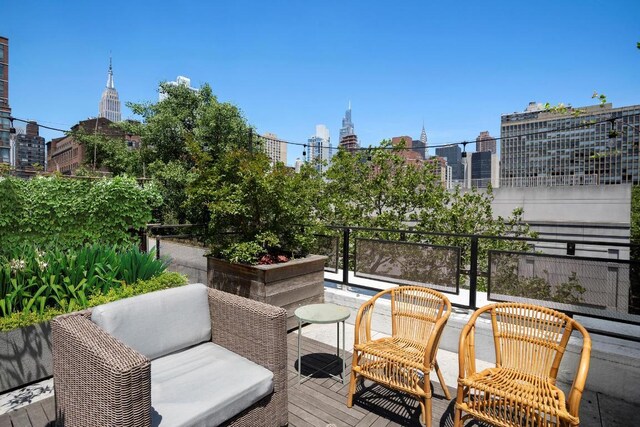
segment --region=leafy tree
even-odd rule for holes
[[[379,148],[373,148],[352,153],[345,150],[339,150],[326,173],[327,183],[326,187],[327,207],[326,218],[330,223],[357,226],[387,228],[404,228],[404,222],[416,218],[425,199],[441,200],[446,191],[440,184],[430,165],[419,167],[409,164],[398,154],[403,147],[392,147],[390,141],[383,141]]]
[[[522,224],[522,209],[516,209],[509,218],[493,218],[491,203],[494,198],[490,187],[485,193],[474,189],[463,191],[458,188],[451,191],[447,190],[435,172],[435,163],[427,162],[421,165],[407,162],[400,154],[403,146],[394,147],[387,141],[383,141],[380,147],[353,153],[343,150],[338,152],[326,174],[327,181],[325,191],[326,205],[317,211],[324,212],[324,222],[342,225],[395,229],[405,229],[411,224],[416,230],[433,233],[470,234],[489,236],[532,236],[529,226]],[[377,246],[365,255],[360,247],[359,259],[374,269],[383,268],[391,262],[407,264],[405,270],[425,271],[414,262],[423,258],[419,248],[399,249],[393,246],[383,247]],[[470,239],[465,237],[412,234],[402,235],[390,232],[368,232],[358,231],[358,236],[396,240],[400,238],[408,241],[461,247],[463,265],[468,265],[470,258]],[[487,250],[492,249],[528,250],[528,246],[520,242],[491,239],[479,239],[480,268],[487,269]],[[480,289],[484,289],[487,283],[481,278]],[[447,258],[447,254],[443,253],[436,256]],[[444,278],[438,277],[439,282],[444,282]]]
[[[240,148],[247,148],[250,144],[251,129],[240,110],[232,104],[219,102],[213,94],[209,85],[205,84],[196,92],[182,86],[163,84],[162,89],[167,95],[166,99],[157,103],[127,103],[135,114],[142,117],[143,123],[121,123],[122,129],[141,137],[139,159],[143,175],[149,175],[157,180],[164,197],[164,205],[161,212],[163,220],[206,222],[208,214],[205,206],[192,203],[189,207],[185,206],[187,189],[194,181],[196,176],[195,167],[206,169],[215,166],[228,151]],[[195,197],[196,189],[191,196]]]
[[[97,170],[107,170],[116,176],[126,174],[138,176],[140,171],[140,154],[137,150],[133,150],[128,147],[124,137],[116,137],[107,135],[100,133],[95,134],[89,133],[80,127],[76,131],[69,133],[73,138],[85,147],[85,157],[83,160],[85,169],[95,172]]]

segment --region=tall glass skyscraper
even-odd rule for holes
[[[355,133],[354,127],[351,116],[351,104],[349,101],[349,105],[342,120],[342,126],[340,132],[339,146],[349,150],[353,150],[359,147],[357,136]]]
[[[449,145],[451,146],[437,147],[435,150],[436,156],[446,158],[448,166],[451,166],[452,170],[452,180],[457,181],[464,179],[464,171],[462,163],[462,153],[461,148],[457,145]]]
[[[9,106],[9,85],[8,81],[9,77],[9,42],[7,38],[0,36],[0,163],[11,163],[11,151],[10,130],[12,126],[9,119],[11,116],[11,109]]]
[[[307,152],[306,160],[310,162],[315,162],[317,171],[323,171],[327,169],[330,158],[331,147],[330,140],[330,133],[327,127],[322,124],[317,124],[315,135],[309,138],[308,141],[309,146]],[[322,163],[326,161],[326,165]]]
[[[112,63],[110,59],[107,82],[105,90],[103,92],[99,106],[99,117],[103,117],[113,122],[121,122],[121,106],[117,90],[115,89],[113,77]]]

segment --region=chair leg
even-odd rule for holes
[[[452,398],[449,391],[447,386],[446,385],[442,374],[436,359],[434,366],[439,380],[439,381],[444,393],[445,397],[447,400],[451,400]]]
[[[454,427],[462,427],[462,410],[458,408],[458,404],[462,404],[464,396],[464,392],[463,388],[459,385],[457,390],[457,394],[456,403],[454,407]]]
[[[357,377],[356,379],[357,376],[354,370],[352,369],[350,376],[350,382],[347,401],[347,407],[351,408],[353,405],[353,396],[355,392]]]
[[[422,417],[423,424],[427,427],[431,427],[432,419],[432,388],[430,379],[428,373],[424,376],[423,387],[424,398],[419,399],[421,409]]]
[[[455,408],[454,411],[454,427],[462,427],[461,418],[461,410],[457,408]]]
[[[350,382],[348,395],[347,402],[347,407],[351,408],[353,404],[353,396],[355,392],[357,376],[355,368],[358,366],[359,357],[358,352],[354,350],[352,357],[352,366],[350,376]]]
[[[432,421],[432,406],[431,397],[430,395],[425,398],[425,399],[422,410],[423,416],[423,420],[426,427],[431,427]]]

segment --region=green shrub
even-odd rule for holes
[[[148,280],[140,280],[130,285],[126,284],[118,288],[113,288],[105,293],[98,293],[92,296],[87,300],[86,305],[75,307],[78,310],[146,293],[185,285],[187,282],[186,276],[173,272],[165,272],[157,276]],[[23,327],[43,322],[48,321],[58,315],[68,312],[75,311],[48,307],[40,312],[17,312],[5,317],[0,317],[0,332],[8,331],[16,328]]]
[[[311,198],[318,196],[308,174],[297,174],[281,163],[271,165],[268,157],[262,152],[252,153],[245,150],[233,150],[224,154],[216,164],[198,169],[198,177],[189,188],[187,205],[196,208],[205,207],[210,220],[208,226],[212,254],[235,263],[257,264],[264,255],[272,257],[282,256],[305,257],[314,241],[313,235],[309,228],[303,229],[300,224],[307,224],[313,220]]]
[[[30,242],[40,246],[55,242],[64,247],[76,247],[89,243],[119,244],[133,242],[128,229],[140,229],[150,222],[152,209],[161,203],[160,194],[153,185],[141,186],[133,178],[119,177],[94,180],[53,177],[38,177],[28,180],[9,177],[0,177],[0,254],[22,242]]]

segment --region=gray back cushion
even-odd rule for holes
[[[117,339],[150,359],[154,359],[211,339],[211,324],[208,301],[207,287],[200,283],[159,291],[125,299],[95,307],[92,312],[91,320]]]

